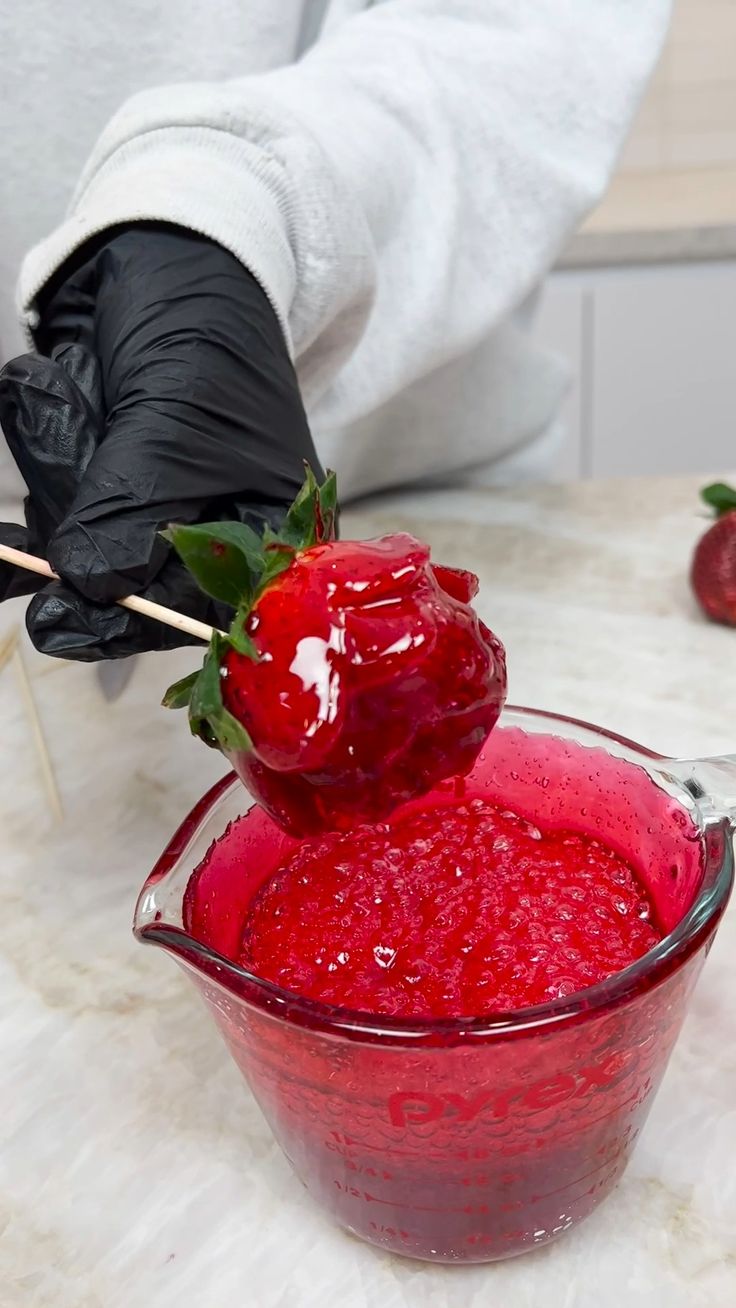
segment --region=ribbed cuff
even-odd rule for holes
[[[109,227],[124,223],[153,220],[171,223],[197,232],[219,243],[243,263],[262,286],[277,314],[290,350],[289,314],[296,288],[296,266],[288,235],[288,189],[280,162],[261,148],[221,130],[201,127],[168,127],[149,131],[120,147],[105,162],[76,201],[71,215],[53,234],[30,251],[23,263],[18,288],[18,306],[25,328],[32,333],[39,322],[35,302],[42,287],[77,248]]]

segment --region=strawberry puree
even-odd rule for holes
[[[348,836],[333,834],[303,842],[262,887],[249,906],[243,927],[239,962],[257,975],[304,996],[363,1011],[416,1017],[469,1016],[538,1004],[580,991],[624,968],[654,946],[661,937],[650,902],[629,865],[606,846],[586,836],[563,831],[545,832],[512,813],[475,798],[466,804],[427,808],[391,824],[358,827]]]

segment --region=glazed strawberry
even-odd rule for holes
[[[713,620],[724,624],[736,626],[736,491],[720,482],[705,488],[702,493],[703,500],[716,511],[717,519],[697,544],[693,559],[691,573],[691,583],[696,596],[705,613]]]
[[[423,794],[444,778],[467,773],[498,717],[506,695],[504,648],[479,620],[467,601],[478,589],[474,574],[431,565],[428,546],[405,533],[370,541],[338,541],[327,538],[334,513],[334,483],[319,489],[311,478],[279,538],[269,535],[261,544],[260,559],[248,535],[248,567],[260,573],[246,590],[227,641],[216,637],[202,673],[173,688],[166,702],[176,705],[188,702],[193,730],[224,750],[249,790],[284,828],[299,836],[386,817],[398,805]],[[200,581],[220,599],[223,587],[212,575],[233,569],[229,555],[242,528],[234,523],[172,530],[171,538]]]
[[[468,603],[477,595],[479,587],[478,579],[476,575],[466,570],[452,568],[442,565],[432,565],[435,576],[441,587],[450,595],[463,602]]]

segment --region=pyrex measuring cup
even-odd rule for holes
[[[352,1232],[395,1252],[432,1260],[469,1262],[502,1258],[554,1239],[586,1216],[609,1193],[624,1170],[678,1035],[689,997],[734,881],[732,835],[736,819],[736,758],[690,763],[665,759],[589,725],[523,709],[507,709],[467,782],[467,796],[499,801],[541,825],[595,834],[628,858],[647,887],[667,935],[650,953],[616,976],[581,993],[516,1013],[429,1021],[372,1017],[301,998],[253,976],[227,959],[234,951],[248,898],[295,844],[265,817],[231,776],[203,798],[169,844],[141,892],[135,915],[136,936],[171,951],[197,985],[288,1159],[316,1201]],[[228,832],[202,876],[192,876],[214,839]],[[435,792],[438,802],[454,794],[449,785]],[[197,939],[189,932],[193,914],[198,922]]]

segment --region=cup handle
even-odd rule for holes
[[[736,755],[724,755],[719,757],[690,760],[669,760],[668,768],[680,782],[686,785],[704,813],[716,817],[727,816],[736,831]]]

